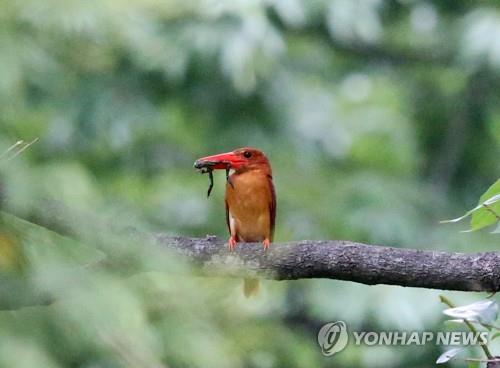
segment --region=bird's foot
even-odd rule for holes
[[[233,251],[235,249],[237,242],[235,237],[233,236],[231,236],[228,241],[228,247],[229,251]]]
[[[264,239],[263,243],[263,247],[265,251],[269,248],[270,244],[270,240],[267,238],[265,239]]]

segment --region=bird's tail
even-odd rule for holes
[[[245,278],[243,281],[243,291],[246,298],[257,295],[259,290],[259,279]]]

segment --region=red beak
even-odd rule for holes
[[[215,170],[220,169],[237,169],[243,165],[245,161],[233,152],[224,153],[205,157],[199,159],[195,161],[194,166],[196,169],[200,169],[208,167]]]

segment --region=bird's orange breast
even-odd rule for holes
[[[244,173],[231,175],[231,184],[226,184],[226,201],[228,209],[228,223],[231,234],[237,237],[239,241],[252,242],[260,242],[267,238],[272,240],[271,219],[271,212],[270,210],[273,199],[272,181],[267,174],[257,171],[250,171]]]

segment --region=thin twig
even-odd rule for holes
[[[0,155],[0,159],[1,159],[7,155],[10,152],[16,148],[20,145],[21,145],[25,142],[22,140],[20,140],[18,141],[7,149],[6,151],[1,154]]]
[[[487,362],[485,363],[494,362],[500,362],[500,358],[497,358],[495,357],[491,359],[472,358],[465,358],[465,361],[470,362]]]
[[[24,145],[24,146],[11,156],[7,158],[8,161],[13,159],[16,157],[28,148],[39,140],[38,136],[37,138],[36,138],[32,141]],[[22,142],[24,141],[19,141]]]

